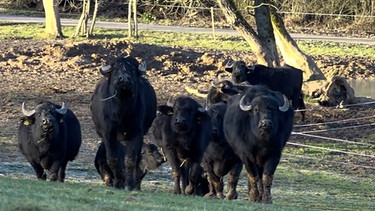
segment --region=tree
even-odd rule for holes
[[[51,36],[58,38],[62,38],[64,37],[61,29],[60,15],[59,14],[58,1],[56,0],[43,0],[43,4],[45,12],[46,28],[46,33],[50,35]]]
[[[90,28],[88,30],[88,23],[90,12],[90,0],[83,0],[82,11],[81,16],[78,23],[76,27],[76,30],[73,36],[73,37],[81,35],[84,36],[89,37],[93,35],[94,26],[96,21],[97,12],[98,10],[99,4],[98,0],[95,0],[95,4],[94,9],[92,20]]]
[[[137,13],[137,0],[129,0],[128,5],[128,36],[129,38],[132,37],[133,34],[135,38],[138,38],[138,30]],[[134,23],[132,25],[132,12],[133,14],[133,19]]]
[[[255,54],[257,58],[257,63],[266,65],[271,67],[280,65],[278,52],[277,51],[276,44],[279,48],[285,62],[304,71],[304,80],[307,81],[312,80],[325,79],[323,74],[312,59],[312,58],[302,52],[296,43],[291,37],[287,31],[281,18],[276,12],[275,6],[268,0],[254,0],[254,4],[252,8],[255,10],[255,17],[257,28],[257,32],[253,29],[243,17],[241,13],[237,8],[233,0],[218,0],[219,6],[223,12],[227,20],[244,38],[249,44],[252,50]]]

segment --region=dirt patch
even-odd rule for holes
[[[228,58],[241,59],[249,63],[255,63],[255,56],[243,51],[216,51],[204,49],[174,48],[143,44],[130,44],[123,41],[114,42],[108,41],[89,41],[83,42],[59,41],[14,40],[0,41],[0,74],[2,81],[0,85],[0,128],[0,142],[2,146],[0,150],[2,167],[0,167],[0,174],[16,175],[20,172],[25,172],[33,177],[33,173],[19,152],[16,146],[16,133],[21,112],[21,103],[26,100],[31,108],[41,99],[47,99],[57,103],[65,101],[77,115],[82,125],[83,135],[83,145],[76,161],[69,166],[76,174],[88,179],[99,178],[94,169],[93,162],[97,146],[100,141],[95,132],[89,112],[89,104],[91,95],[97,82],[101,78],[98,69],[104,63],[111,60],[120,55],[130,55],[146,62],[148,69],[147,75],[156,91],[159,105],[163,103],[172,95],[191,95],[184,90],[186,86],[201,90],[208,90],[217,71],[222,71]],[[318,65],[325,74],[337,75],[349,78],[375,78],[375,60],[371,58],[345,56],[347,57],[323,56],[313,56]],[[375,112],[375,106],[371,105],[343,109],[321,108],[314,104],[309,104],[305,124],[333,121],[360,117],[373,116]],[[342,139],[358,141],[373,134],[373,126],[336,132],[335,137]],[[349,161],[359,165],[374,166],[373,158],[358,158],[352,155]],[[322,128],[361,124],[360,119],[354,123],[343,124],[339,123],[333,126],[316,126]],[[292,136],[290,141],[302,141],[307,138]],[[152,136],[146,136],[146,139],[151,140]],[[204,99],[195,97],[203,103]],[[296,117],[296,124],[301,124]],[[371,119],[371,124],[375,121]]]

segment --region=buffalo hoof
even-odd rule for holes
[[[52,181],[57,181],[58,178],[56,173],[53,173],[49,175],[49,180]]]
[[[185,190],[185,194],[189,194],[190,195],[194,193],[194,189],[192,185],[189,184],[186,188]]]
[[[205,194],[204,197],[207,198],[216,198],[215,194],[212,192],[208,192],[210,193]]]
[[[108,175],[104,175],[103,179],[103,183],[104,182],[106,186],[111,187],[113,187],[113,182],[112,178]]]
[[[218,193],[217,192],[216,197],[220,199],[224,199],[225,197],[226,196],[222,193]]]
[[[120,189],[124,189],[125,187],[124,181],[114,181],[113,186],[116,188]]]
[[[229,200],[233,200],[238,198],[238,196],[237,192],[231,192],[227,194],[226,199]]]

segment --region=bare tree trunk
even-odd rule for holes
[[[266,43],[268,44],[262,47],[268,48],[268,52],[272,53],[271,57],[273,58],[273,65],[268,65],[271,67],[275,67],[280,66],[280,62],[276,44],[271,21],[270,14],[270,10],[269,6],[261,4],[269,4],[269,0],[255,0],[254,3],[255,12],[255,16],[257,28],[257,32],[258,32],[257,36],[261,41],[262,43]]]
[[[283,22],[279,15],[276,13],[275,9],[271,9],[270,15],[272,20],[273,30],[276,40],[276,42],[284,59],[285,63],[300,69],[303,70],[304,76],[303,74],[304,81],[319,80],[324,80],[326,79],[324,75],[311,57],[303,53],[299,48],[297,44],[290,35],[287,31]]]
[[[227,20],[244,38],[249,44],[252,50],[257,58],[257,63],[262,64],[268,66],[273,66],[274,61],[278,60],[278,58],[275,58],[272,52],[267,48],[268,44],[264,42],[257,37],[257,34],[251,26],[247,22],[243,17],[240,12],[236,7],[232,0],[218,0],[218,3],[225,16]]]
[[[64,37],[61,29],[60,15],[59,14],[58,1],[56,0],[43,0],[43,4],[45,12],[46,28],[46,33],[50,35],[58,38],[62,38]]]
[[[138,38],[138,29],[137,14],[137,0],[133,0],[133,11],[134,27],[134,34],[135,38]]]
[[[132,37],[133,34],[135,38],[138,38],[138,30],[137,13],[137,0],[129,0],[128,11],[128,36],[129,38]],[[133,13],[133,17],[134,25],[132,25],[132,11]]]
[[[129,0],[128,5],[128,38],[131,38],[132,36],[132,27],[131,18],[132,4],[133,0]]]
[[[95,0],[95,5],[93,14],[92,21],[90,28],[88,32],[88,35],[91,36],[93,35],[94,26],[96,22],[97,13],[99,4],[98,0]]]
[[[86,35],[87,37],[87,24],[89,15],[90,7],[90,0],[84,0],[83,3],[81,16],[77,25],[75,33],[73,36],[74,37],[81,35]]]

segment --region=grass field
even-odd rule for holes
[[[7,171],[0,167],[0,210],[190,210],[341,210],[375,210],[375,172],[373,167],[368,165],[375,155],[374,138],[373,134],[361,141],[371,145],[356,146],[339,143],[334,144],[315,141],[306,141],[305,144],[314,144],[319,147],[340,150],[350,149],[354,153],[366,154],[370,156],[362,161],[355,154],[345,155],[339,152],[323,151],[319,149],[287,146],[275,175],[274,183],[272,187],[273,205],[267,205],[251,203],[247,200],[247,185],[245,173],[241,177],[238,188],[239,194],[239,199],[234,201],[209,199],[199,197],[174,195],[171,176],[160,171],[154,171],[149,173],[142,184],[142,192],[131,192],[105,187],[100,180],[92,164],[81,165],[74,162],[68,166],[66,183],[59,183],[39,181],[34,178],[34,174],[29,164],[25,162],[20,163],[0,164],[7,165]],[[242,38],[234,37],[218,36],[215,41],[210,35],[189,34],[142,31],[138,40],[130,39],[131,42],[170,46],[205,48],[216,48],[222,50],[250,50],[247,44]],[[374,58],[375,50],[374,46],[304,41],[299,41],[299,47],[308,54],[331,55],[359,55]],[[10,24],[0,22],[0,41],[5,42],[9,39],[44,39],[44,24]],[[95,39],[127,40],[125,31],[96,28],[95,33]],[[0,133],[0,140],[1,148],[17,150],[15,146],[16,135],[5,137],[4,133]],[[74,31],[74,27],[63,27],[65,36],[71,36]],[[71,177],[72,171],[79,172],[87,176],[77,177]],[[15,129],[2,127],[0,132]],[[350,165],[353,160],[359,160],[357,165]],[[293,136],[291,141],[296,141],[297,137]],[[74,39],[81,40],[87,39],[80,37]],[[370,168],[361,168],[360,164]],[[15,158],[20,153],[13,153]]]
[[[143,190],[139,192],[130,192],[106,187],[97,181],[93,182],[80,182],[76,180],[69,179],[64,183],[46,182],[33,179],[0,177],[1,188],[0,193],[0,210],[375,210],[375,185],[372,178],[365,179],[347,176],[326,172],[305,170],[292,168],[283,162],[279,167],[275,177],[273,188],[273,205],[266,205],[247,202],[246,185],[245,181],[240,181],[239,189],[240,199],[233,201],[201,198],[201,197],[172,195],[172,183],[167,181],[161,181],[157,183],[151,182],[158,178],[157,171],[147,175],[142,186]]]
[[[197,48],[213,48],[220,50],[244,50],[251,51],[250,47],[242,37],[232,36],[216,36],[214,40],[212,35],[207,34],[185,33],[164,32],[148,31],[140,31],[138,39],[132,38],[128,39],[126,30],[101,28],[97,27],[95,30],[93,39],[97,39],[128,40],[134,43],[143,43],[175,47],[173,46],[189,47],[193,46]],[[375,47],[363,44],[356,44],[316,41],[298,41],[298,44],[302,51],[307,54],[318,55],[327,55],[340,56],[351,55],[369,57],[374,57],[375,53]],[[44,32],[44,24],[11,24],[4,22],[0,22],[0,40],[13,39],[46,39],[46,36]],[[63,34],[68,37],[71,37],[75,31],[75,27],[65,26],[63,29]],[[75,37],[79,40],[86,39],[85,37]]]

